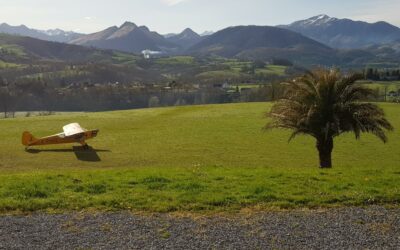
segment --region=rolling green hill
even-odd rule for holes
[[[313,140],[308,137],[299,137],[288,145],[289,132],[280,130],[265,132],[261,129],[266,122],[262,115],[272,106],[267,103],[216,105],[150,109],[96,113],[78,113],[44,117],[32,117],[0,120],[0,211],[33,211],[41,209],[130,209],[140,211],[218,211],[235,210],[248,207],[271,208],[307,207],[341,205],[380,204],[400,203],[400,190],[398,186],[400,179],[400,136],[397,130],[389,134],[389,144],[383,144],[371,135],[363,135],[360,141],[355,141],[353,135],[346,135],[336,140],[333,158],[335,167],[331,170],[318,170],[317,165],[317,156]],[[85,128],[100,128],[99,137],[88,143],[96,150],[85,152],[72,150],[73,145],[45,146],[25,152],[19,138],[24,130],[29,130],[36,136],[44,136],[60,132],[62,125],[77,121]],[[396,129],[400,126],[400,106],[396,104],[381,104]]]
[[[4,34],[0,34],[0,59],[6,61],[13,62],[34,63],[40,60],[52,60],[70,62],[113,62],[114,58],[124,56],[124,54],[129,55],[128,53],[119,53],[108,50],[103,50],[68,44],[40,40],[35,38],[19,36]],[[114,61],[118,63],[118,60]]]

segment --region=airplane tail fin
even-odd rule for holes
[[[29,132],[25,131],[22,136],[22,144],[25,146],[29,146],[29,144],[35,140],[37,139]]]

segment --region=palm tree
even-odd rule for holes
[[[368,96],[374,96],[374,91],[355,82],[360,79],[360,75],[354,74],[344,76],[337,70],[328,70],[320,69],[309,73],[288,83],[284,83],[286,87],[284,96],[274,104],[271,110],[266,116],[273,120],[266,125],[265,129],[280,128],[293,130],[289,141],[299,134],[303,134],[310,135],[316,139],[316,147],[319,153],[320,168],[332,168],[332,163],[331,156],[333,148],[333,139],[343,133],[353,132],[358,140],[361,133],[371,133],[375,135],[385,143],[387,142],[387,138],[385,134],[385,130],[393,130],[392,126],[385,117],[384,111],[374,104],[364,102]]]

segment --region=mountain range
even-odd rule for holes
[[[105,49],[112,49],[130,52],[139,53],[143,50],[147,49],[168,52],[183,52],[200,42],[215,34],[212,32],[206,32],[199,34],[188,28],[178,34],[170,34],[162,35],[154,31],[150,31],[146,26],[138,26],[131,22],[126,22],[119,27],[113,26],[101,31],[91,34],[82,34],[58,29],[50,30],[40,30],[28,28],[24,25],[16,26],[12,26],[5,23],[0,24],[0,33],[4,33],[31,37],[43,40],[61,42],[87,46],[92,46]],[[400,28],[385,22],[370,23],[348,19],[341,19],[324,15],[319,15],[307,19],[294,22],[288,25],[280,25],[276,27],[292,30],[330,47],[340,49],[358,49],[374,45],[389,44],[394,42],[400,39]]]
[[[355,21],[348,19],[340,19],[323,15],[318,15],[305,20],[297,21],[289,25],[280,25],[279,27],[288,29],[302,34],[315,40],[325,44],[333,48],[348,49],[362,48],[368,46],[379,44],[391,43],[392,42],[400,39],[400,28],[383,21],[374,23],[370,23],[359,21]]]
[[[138,26],[131,22],[126,22],[119,27],[115,26],[111,27],[99,32],[82,36],[69,42],[73,44],[85,46],[91,46],[104,49],[111,49],[134,53],[140,53],[144,50],[163,51],[172,52],[178,50],[179,46],[169,41],[163,36],[155,32],[151,31],[145,26]]]
[[[190,48],[187,53],[199,55],[214,55],[226,57],[237,57],[247,59],[253,59],[269,60],[277,57],[295,60],[301,58],[302,61],[310,61],[322,63],[324,54],[327,59],[330,55],[336,52],[329,47],[295,32],[285,29],[268,26],[237,26],[224,29],[206,38]]]
[[[188,28],[177,34],[162,35],[144,26],[139,26],[131,22],[126,22],[120,26],[113,26],[101,31],[90,34],[81,34],[73,32],[68,32],[57,29],[44,31],[29,28],[23,25],[19,26],[11,26],[4,23],[0,25],[0,33],[4,33],[30,37],[45,40],[103,49],[115,50],[132,53],[140,53],[144,50],[160,51],[165,54],[174,55],[179,54],[205,56],[215,55],[220,56],[267,60],[278,57],[309,64],[335,64],[347,59],[370,60],[377,56],[385,58],[394,58],[399,54],[400,42],[400,28],[385,22],[370,23],[336,18],[325,15],[319,15],[305,20],[301,20],[288,25],[270,26],[242,26],[230,27],[214,33],[208,32],[201,35]]]
[[[179,45],[184,50],[191,47],[199,42],[208,36],[209,35],[202,36],[198,34],[191,29],[187,28],[179,34],[170,34],[165,36],[168,41],[175,44]]]
[[[25,36],[39,39],[49,41],[62,42],[67,43],[83,35],[83,34],[78,33],[70,31],[64,31],[60,29],[40,30],[28,28],[28,27],[24,25],[16,26],[12,26],[6,23],[2,23],[0,26],[0,33],[15,35]]]

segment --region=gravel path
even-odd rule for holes
[[[223,216],[191,217],[185,217],[166,214],[159,214],[150,216],[134,215],[128,212],[112,213],[86,214],[78,213],[58,215],[36,214],[29,216],[0,216],[0,249],[400,249],[400,208],[388,209],[377,206],[364,208],[347,208],[311,211],[267,212]]]

